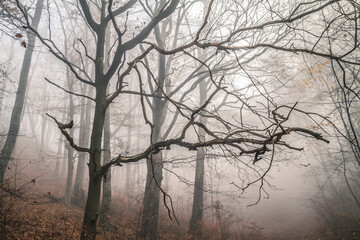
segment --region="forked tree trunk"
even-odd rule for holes
[[[81,240],[94,239],[96,238],[96,230],[99,213],[101,189],[102,177],[104,177],[100,174],[101,168],[101,146],[105,119],[106,107],[107,109],[106,97],[108,82],[104,78],[104,67],[105,33],[108,24],[103,24],[97,33],[96,57],[95,70],[95,87],[96,91],[95,104],[95,110],[93,120],[93,124],[91,136],[90,150],[91,152],[88,166],[89,168],[89,183],[87,199],[81,234]],[[102,0],[102,14],[101,19],[104,18],[106,2]]]
[[[29,33],[27,34],[28,40],[28,44],[26,49],[20,74],[19,82],[15,100],[10,121],[10,125],[6,140],[3,148],[0,155],[0,183],[2,183],[4,178],[5,173],[15,146],[16,141],[19,131],[22,113],[24,105],[26,93],[27,83],[28,85],[28,79],[32,56],[36,38],[35,35]],[[36,4],[32,25],[33,29],[37,29],[41,18],[42,7],[44,0],[38,0]]]

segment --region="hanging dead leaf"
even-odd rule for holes
[[[20,38],[24,37],[23,36],[21,33],[17,33],[15,36],[15,37]]]
[[[27,45],[25,41],[22,41],[21,43],[21,47],[22,45],[25,49]]]

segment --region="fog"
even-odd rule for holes
[[[1,179],[0,208],[1,212],[0,235],[1,239],[358,239],[360,230],[359,170],[360,164],[359,121],[359,48],[358,31],[360,5],[355,1],[252,1],[182,0],[58,1],[3,1],[0,5],[0,161]]]

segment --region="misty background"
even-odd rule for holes
[[[358,239],[359,235],[359,107],[359,50],[358,29],[360,5],[355,1],[212,1],[208,0],[108,1],[70,1],[3,1],[0,5],[0,78],[1,216],[1,234],[2,239],[51,236],[55,239],[71,238],[92,239],[149,239]],[[27,230],[26,223],[21,223],[23,231],[16,228],[25,205],[29,210],[28,221],[37,223],[36,218],[57,216],[74,227],[64,229],[48,225],[57,220],[47,220],[43,232]]]

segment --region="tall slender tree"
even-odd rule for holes
[[[205,163],[205,148],[199,148],[196,154],[195,180],[194,185],[194,191],[192,209],[192,213],[190,221],[189,232],[194,235],[200,237],[202,234],[202,229],[203,221],[202,223],[203,211],[203,195],[204,185]],[[201,81],[199,85],[199,95],[200,97],[199,106],[204,105],[207,98],[207,81]],[[199,127],[198,132],[199,137],[199,141],[204,142],[205,140],[206,133],[203,129]],[[206,50],[199,50],[199,57],[201,61],[205,61],[207,57]],[[203,1],[204,7],[203,13],[205,14],[210,2],[209,0]],[[206,118],[200,116],[199,123],[206,125]]]
[[[17,135],[18,137],[21,121],[22,111],[23,111],[26,94],[26,91],[28,83],[29,74],[33,52],[35,45],[36,35],[32,32],[28,32],[27,35],[28,41],[20,73],[19,82],[14,105],[12,111],[9,128],[4,146],[0,154],[0,182],[3,182],[5,174],[7,168],[16,143]],[[36,2],[34,14],[31,23],[29,22],[27,23],[36,31],[39,25],[41,17],[43,6],[44,0],[39,0]]]

